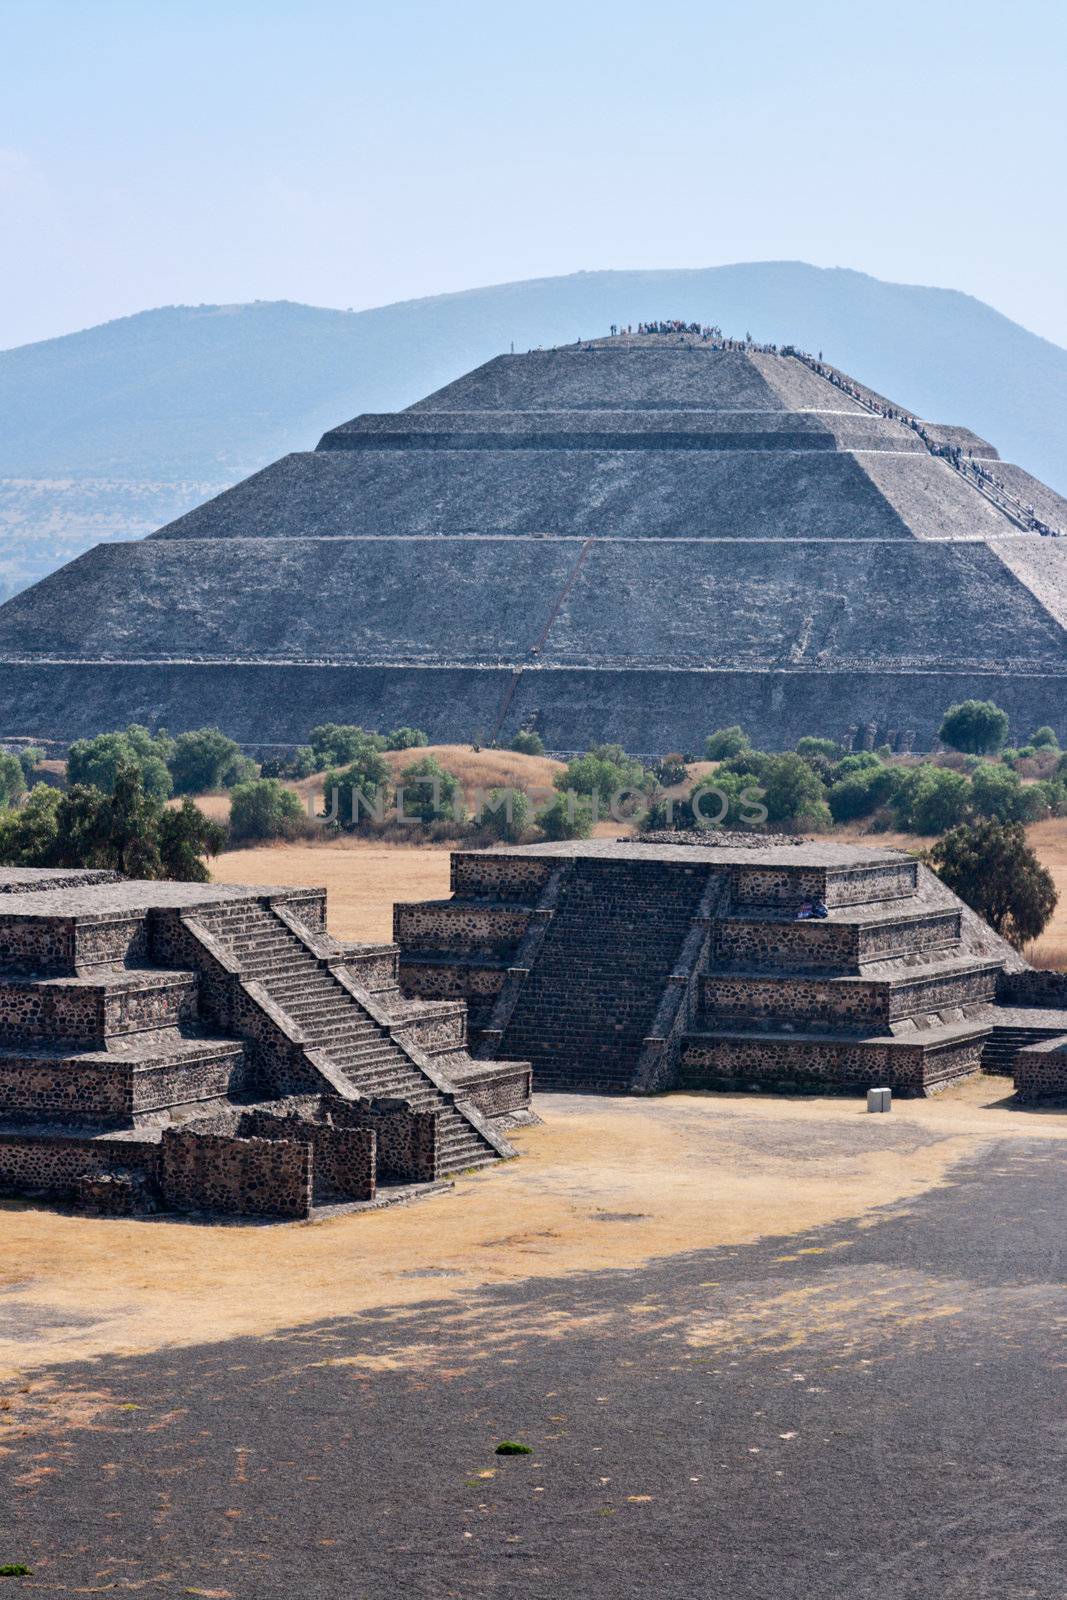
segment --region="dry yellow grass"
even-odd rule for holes
[[[366,842],[354,838],[326,843],[285,844],[227,852],[211,863],[213,879],[227,883],[327,887],[330,931],[339,937],[367,942],[391,941],[393,902],[441,898],[448,896],[450,857],[447,847],[413,847]]]

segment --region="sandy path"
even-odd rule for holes
[[[927,1101],[900,1102],[889,1117],[870,1117],[856,1100],[762,1100],[757,1097],[680,1095],[649,1101],[554,1095],[538,1102],[547,1123],[515,1135],[524,1159],[459,1181],[452,1192],[378,1213],[341,1215],[310,1225],[226,1226],[77,1218],[12,1202],[0,1203],[0,1379],[39,1364],[259,1333],[387,1305],[404,1307],[429,1297],[460,1298],[485,1285],[635,1266],[680,1252],[790,1235],[815,1226],[863,1217],[878,1207],[912,1197],[943,1181],[951,1166],[992,1138],[1067,1137],[1067,1113],[1025,1113],[1004,1107],[1006,1079],[978,1079]]]

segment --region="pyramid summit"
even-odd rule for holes
[[[695,749],[712,726],[741,721],[764,746],[789,746],[803,733],[928,746],[949,703],[971,696],[997,699],[1021,736],[1045,721],[1067,738],[1067,503],[965,428],[925,422],[814,357],[672,324],[493,359],[402,412],[355,417],[137,543],[101,545],[0,608],[0,732],[64,740],[132,719],[177,729],[214,722],[245,744],[300,743],[317,721],[423,726],[434,740],[504,739],[533,723],[556,751],[611,738],[640,753]]]

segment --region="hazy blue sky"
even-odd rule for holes
[[[1057,342],[1067,344],[1064,85],[1067,62],[1067,5],[1061,0],[894,0],[659,0],[658,4],[452,0],[280,4],[275,0],[0,0],[0,347],[35,340],[162,303],[286,298],[357,308],[453,289],[587,268],[694,266],[783,257],[860,268],[883,278],[964,288]]]

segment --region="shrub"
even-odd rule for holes
[[[836,763],[833,769],[833,776],[836,781],[855,773],[882,768],[884,764],[881,756],[873,751],[861,751],[847,754]]]
[[[1058,901],[1054,881],[1028,844],[1021,824],[988,822],[975,827],[959,827],[946,834],[931,851],[927,860],[948,887],[1017,948],[1040,935],[1048,924]]]
[[[44,758],[44,750],[34,747],[26,747],[19,751],[17,758],[21,766],[24,778],[28,787],[32,784],[36,767]]]
[[[585,839],[591,835],[593,823],[591,801],[586,797],[580,797],[573,792],[559,794],[535,819],[547,840]]]
[[[942,833],[962,822],[966,812],[970,791],[970,781],[961,773],[926,763],[901,773],[892,800],[898,824],[903,830],[926,834]]]
[[[385,748],[385,740],[379,735],[371,733],[357,725],[343,725],[329,723],[316,726],[310,731],[309,740],[316,771],[350,766],[361,761],[370,752],[379,752]]]
[[[385,749],[389,751],[399,751],[411,748],[426,746],[429,742],[427,734],[419,729],[408,727],[399,727],[385,735]]]
[[[231,803],[230,834],[235,843],[295,838],[305,831],[306,821],[299,797],[275,778],[258,778],[237,785],[233,790]]]
[[[593,747],[584,755],[570,761],[563,773],[557,775],[554,781],[555,787],[563,793],[571,791],[578,795],[595,796],[607,804],[615,793],[628,789],[647,790],[652,778],[639,762],[628,757],[622,747],[610,743]]]
[[[216,727],[206,727],[180,734],[176,740],[169,764],[175,794],[199,794],[249,781],[259,775],[255,763],[243,755],[237,743],[225,735]]]
[[[113,793],[119,767],[132,766],[138,770],[145,794],[162,801],[170,796],[173,786],[168,764],[175,750],[174,742],[163,732],[154,737],[143,726],[131,724],[124,731],[108,733],[77,741],[70,747],[67,763],[68,779],[72,785],[90,785],[108,794]]]
[[[531,823],[531,804],[525,790],[513,788],[494,788],[489,792],[484,805],[479,807],[474,820],[490,837],[509,843],[517,843]]]
[[[464,821],[465,810],[461,783],[457,777],[442,766],[435,756],[426,756],[414,762],[399,774],[398,790],[403,789],[404,815],[427,823],[442,820]]]
[[[532,1448],[524,1444],[513,1441],[502,1441],[495,1449],[496,1455],[528,1455],[533,1453]]]
[[[803,757],[793,752],[769,758],[760,777],[760,785],[764,792],[762,804],[766,807],[769,822],[820,829],[828,827],[831,819],[825,800],[822,782]]]
[[[26,788],[26,779],[22,764],[17,756],[6,752],[0,752],[0,808],[8,807],[24,793]]]
[[[357,758],[342,771],[331,771],[324,776],[326,816],[344,827],[358,827],[372,820],[383,820],[392,797],[390,768],[379,751],[367,743],[361,749]]]
[[[984,762],[974,772],[971,781],[971,809],[976,817],[1004,822],[1022,820],[1024,788],[1017,774],[1002,765]]]
[[[693,830],[698,828],[757,829],[767,821],[766,809],[761,802],[762,792],[751,777],[720,770],[698,782],[687,797],[673,800],[661,795],[653,802],[646,824],[649,829],[668,829]]]
[[[52,864],[50,858],[57,836],[57,814],[62,798],[61,791],[44,784],[34,787],[21,807],[0,813],[0,864],[23,866],[43,866]]]
[[[217,855],[227,844],[228,833],[224,824],[205,816],[189,798],[185,798],[177,809],[164,809],[159,819],[158,850],[163,878],[182,881],[209,881],[210,874],[202,858]]]
[[[806,736],[798,740],[795,747],[796,753],[803,757],[822,756],[832,761],[837,760],[841,755],[841,747],[834,741],[826,738]]]
[[[1009,726],[1008,715],[991,701],[968,700],[951,707],[945,715],[938,736],[947,745],[962,752],[980,755],[995,755],[1006,743]]]
[[[540,756],[544,754],[544,743],[539,734],[531,730],[522,730],[515,735],[510,744],[510,749],[515,752],[533,756]]]
[[[201,815],[190,801],[176,812],[167,812],[157,798],[145,792],[139,768],[131,763],[119,766],[110,795],[92,785],[78,784],[63,792],[38,784],[20,809],[0,817],[0,859],[8,864],[44,867],[86,867],[114,869],[132,877],[206,880],[208,875],[200,856],[216,853],[225,841],[225,829]]]
[[[654,775],[657,781],[665,787],[671,787],[684,782],[688,776],[685,760],[681,753],[668,753],[659,762],[654,770]]]
[[[733,725],[716,730],[705,739],[704,759],[708,761],[720,761],[739,754],[750,747],[750,741],[740,725]]]
[[[869,816],[891,799],[897,785],[897,778],[892,770],[878,763],[873,767],[852,769],[830,787],[827,797],[828,806],[834,822],[842,823]]]
[[[286,778],[300,781],[316,772],[315,757],[310,746],[299,746],[290,755],[269,757],[262,762],[260,768],[260,776],[267,778]]]
[[[1035,730],[1028,743],[1036,749],[1060,750],[1059,741],[1054,729],[1046,725]]]

